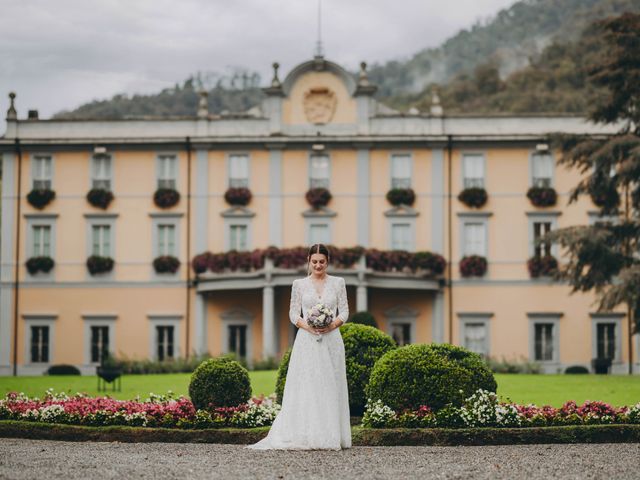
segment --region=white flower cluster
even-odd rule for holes
[[[374,402],[370,399],[368,399],[362,421],[363,426],[373,428],[381,428],[387,426],[390,422],[394,420],[396,416],[396,412],[388,406],[386,405],[379,399]]]
[[[329,325],[333,320],[333,314],[330,308],[323,304],[319,303],[310,308],[308,313],[307,320],[309,325],[315,328],[323,328]]]
[[[235,426],[247,428],[258,427],[271,425],[279,412],[281,407],[275,400],[275,394],[264,399],[257,403],[252,398],[248,402],[248,409],[245,411],[241,411],[234,415],[232,422]]]
[[[64,407],[61,405],[56,404],[52,405],[49,405],[38,410],[29,410],[29,412],[37,412],[39,416],[38,420],[45,422],[55,423],[59,422],[66,416]]]

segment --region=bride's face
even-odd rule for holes
[[[314,275],[322,275],[326,271],[328,264],[327,258],[324,254],[318,253],[313,253],[310,258],[310,266],[311,270]]]

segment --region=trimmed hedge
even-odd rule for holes
[[[398,412],[407,409],[415,410],[426,404],[434,410],[438,410],[450,403],[456,406],[462,405],[465,398],[469,397],[479,389],[495,392],[497,387],[493,374],[479,355],[463,348],[447,344],[412,344],[387,352],[374,366],[366,392],[368,398],[374,401],[379,400]]]
[[[436,428],[414,429],[371,429],[359,427],[352,428],[352,440],[354,446],[360,446],[489,445],[534,444],[622,443],[640,443],[640,425],[583,425],[579,426],[514,428],[440,429]],[[120,426],[102,427],[94,427],[15,421],[0,421],[0,438],[42,439],[64,441],[92,441],[133,443],[152,442],[229,444],[253,444],[266,436],[270,427],[261,427],[248,429],[213,429],[193,430]]]
[[[251,397],[251,386],[248,372],[239,362],[224,357],[207,360],[201,363],[192,374],[189,386],[189,395],[196,409],[205,409],[215,407],[233,407],[247,402]]]
[[[353,314],[349,319],[349,323],[365,325],[376,328],[378,328],[378,326],[374,316],[368,311],[360,311]]]
[[[72,365],[62,364],[57,365],[53,365],[48,368],[47,373],[49,375],[81,375],[80,370],[76,366]]]
[[[396,348],[394,340],[388,335],[373,327],[348,322],[340,328],[345,348],[345,357],[347,378],[349,393],[350,415],[358,416],[363,414],[367,399],[365,393],[365,389],[369,381],[371,371],[376,361],[389,351]],[[277,399],[281,404],[290,356],[290,350],[288,350],[283,357],[278,373],[276,388]]]

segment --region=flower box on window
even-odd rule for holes
[[[224,198],[226,202],[230,205],[235,206],[245,206],[249,204],[252,198],[252,193],[248,188],[244,187],[231,187],[226,190]]]
[[[53,201],[56,195],[54,191],[50,189],[34,188],[27,195],[27,201],[34,207],[38,209],[42,209],[52,201]]]
[[[488,264],[486,258],[482,256],[474,255],[465,256],[460,260],[459,264],[459,268],[460,274],[464,277],[483,277],[486,273]]]
[[[614,183],[606,180],[599,180],[594,176],[588,187],[588,191],[593,203],[600,208],[609,209],[617,207],[620,203],[620,196],[616,188]]]
[[[54,260],[50,257],[46,256],[38,256],[29,258],[26,263],[26,267],[28,271],[32,276],[39,272],[47,273],[52,270],[55,264]]]
[[[405,205],[412,206],[415,202],[415,193],[413,189],[409,188],[393,188],[386,193],[386,198],[389,203],[394,206]]]
[[[172,188],[158,188],[154,194],[154,202],[158,207],[163,208],[170,208],[174,206],[179,202],[180,198],[180,193],[176,190]]]
[[[481,187],[468,187],[461,191],[458,196],[458,200],[470,207],[475,208],[480,208],[485,205],[488,199],[488,195],[485,189]]]
[[[558,263],[555,257],[551,255],[546,255],[544,256],[536,256],[532,257],[528,260],[527,265],[529,273],[531,278],[537,278],[541,276],[551,276],[557,271],[558,267]]]
[[[179,259],[173,256],[169,255],[161,256],[154,259],[153,264],[156,273],[169,273],[173,274],[177,272],[178,268],[180,267],[180,263]]]
[[[316,209],[327,206],[332,197],[332,196],[328,189],[321,187],[312,188],[307,191],[305,197],[310,206]]]
[[[88,202],[95,207],[106,209],[114,198],[113,193],[109,190],[102,188],[93,188],[88,192],[86,197]]]
[[[89,271],[91,275],[109,272],[112,271],[114,264],[114,260],[109,257],[105,257],[97,255],[92,255],[87,259],[86,264]]]
[[[539,207],[547,207],[555,205],[557,202],[557,194],[554,188],[550,187],[533,186],[527,191],[527,196],[533,205]]]

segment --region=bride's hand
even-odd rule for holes
[[[327,333],[340,327],[339,326],[341,325],[338,325],[335,319],[333,322],[326,327],[314,330],[321,334]]]

